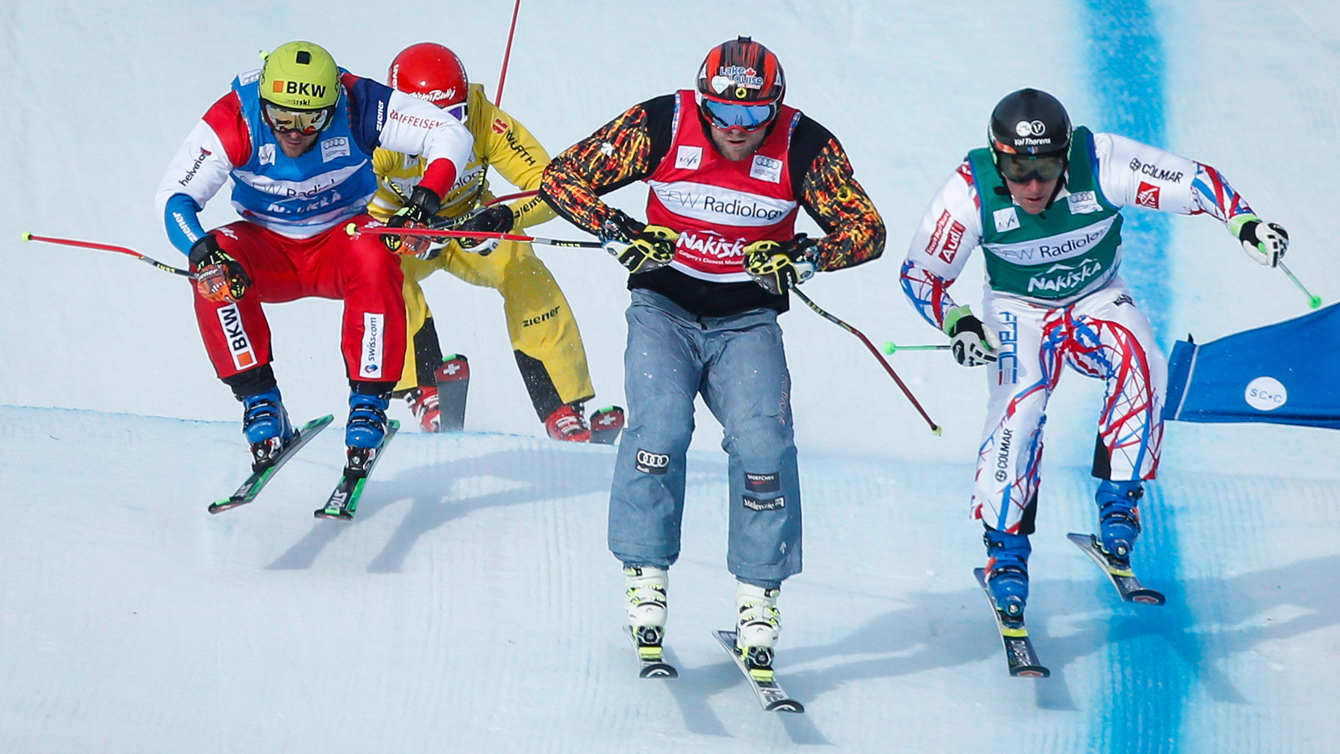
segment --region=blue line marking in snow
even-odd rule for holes
[[[1155,15],[1145,0],[1084,0],[1088,10],[1087,38],[1090,43],[1091,86],[1099,109],[1100,128],[1161,148],[1166,148],[1164,121],[1164,53]],[[1170,301],[1168,278],[1170,272],[1166,250],[1169,240],[1169,218],[1166,214],[1135,208],[1124,210],[1122,273],[1162,343]]]
[[[1181,751],[1181,732],[1201,657],[1201,648],[1190,628],[1193,622],[1177,580],[1179,557],[1174,511],[1163,504],[1163,495],[1156,485],[1148,485],[1141,509],[1147,524],[1133,560],[1144,582],[1166,593],[1166,606],[1119,605],[1109,629],[1107,697],[1097,701],[1090,723],[1090,751],[1172,754]],[[1084,0],[1091,83],[1100,119],[1099,128],[1166,149],[1164,100],[1165,56],[1156,16],[1146,0]],[[1137,209],[1125,210],[1123,274],[1162,344],[1170,312],[1169,268],[1166,250],[1170,240],[1169,216]],[[1115,599],[1110,585],[1102,583],[1103,599]]]

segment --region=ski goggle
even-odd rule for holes
[[[741,128],[747,132],[752,132],[765,127],[771,122],[778,112],[777,103],[761,104],[729,103],[703,98],[699,109],[712,125],[722,130],[733,128]]]
[[[440,108],[460,123],[465,123],[467,116],[467,101],[463,101],[455,104],[445,106]]]
[[[313,135],[325,129],[330,123],[334,111],[333,107],[316,110],[291,110],[280,107],[266,101],[263,105],[263,114],[268,125],[277,133],[287,133],[296,132],[306,135]]]
[[[1058,179],[1065,172],[1066,160],[1064,155],[1027,156],[1003,153],[996,153],[996,161],[1001,174],[1006,180],[1017,183],[1026,183],[1035,179],[1045,183]]]

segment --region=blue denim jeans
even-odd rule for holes
[[[776,312],[766,308],[724,317],[699,319],[660,294],[634,289],[627,314],[628,342],[625,358],[625,393],[629,406],[629,421],[621,440],[612,484],[608,540],[611,551],[625,564],[670,567],[680,554],[687,451],[694,427],[694,399],[699,393],[724,428],[723,448],[729,456],[729,511],[728,568],[739,580],[770,588],[801,570],[801,502],[789,396],[791,386]]]

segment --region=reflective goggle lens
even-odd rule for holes
[[[289,110],[266,102],[264,108],[265,117],[271,128],[278,133],[300,132],[304,135],[313,135],[324,129],[329,124],[334,108],[326,108],[318,110],[300,111]]]
[[[1029,156],[1006,154],[997,154],[997,164],[1003,177],[1011,182],[1026,183],[1034,179],[1046,182],[1058,179],[1064,173],[1066,162],[1065,157],[1061,155]]]
[[[773,104],[759,104],[727,103],[703,98],[702,103],[702,112],[712,124],[723,130],[736,127],[742,128],[747,131],[755,131],[768,125],[777,113],[777,106]]]

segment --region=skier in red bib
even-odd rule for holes
[[[609,544],[627,578],[629,623],[643,657],[659,659],[666,616],[667,569],[678,559],[685,484],[685,458],[694,425],[694,398],[699,394],[724,427],[723,449],[729,454],[730,511],[728,568],[737,577],[738,650],[755,679],[770,680],[772,653],[781,627],[776,603],[781,581],[801,570],[800,492],[789,400],[791,388],[777,316],[788,308],[787,290],[818,272],[841,269],[874,259],[882,252],[886,230],[874,205],[856,180],[840,143],[824,127],[783,102],[786,78],[775,54],[743,36],[711,49],[698,74],[697,87],[640,103],[556,158],[544,172],[540,194],[560,215],[598,237],[631,273],[624,389],[631,411],[616,463],[609,515]],[[644,224],[604,203],[598,196],[639,179],[651,186]],[[794,232],[795,217],[802,206],[825,233],[816,239]]]

